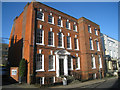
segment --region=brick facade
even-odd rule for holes
[[[91,21],[83,17],[79,19],[77,19],[55,9],[38,2],[30,2],[32,3],[26,5],[23,12],[20,15],[20,16],[15,19],[14,22],[11,33],[10,37],[9,48],[9,60],[11,65],[14,66],[18,66],[21,59],[24,58],[27,60],[28,64],[27,79],[27,83],[32,83],[32,81],[34,81],[36,77],[44,77],[44,85],[49,76],[54,78],[54,82],[57,82],[59,74],[57,72],[57,67],[59,66],[56,60],[57,60],[57,56],[59,51],[62,52],[66,52],[65,59],[69,54],[72,58],[73,63],[72,65],[73,69],[71,70],[64,68],[64,73],[66,73],[75,76],[73,77],[77,77],[81,76],[80,78],[83,80],[91,79],[89,78],[93,75],[92,74],[96,73],[96,78],[99,78],[99,70],[98,59],[98,55],[100,55],[102,60],[102,66],[101,70],[103,78],[104,76],[104,65],[102,52],[101,43],[100,35],[100,26]],[[41,50],[41,54],[44,55],[44,71],[36,71],[36,54],[40,53],[40,49]],[[40,45],[36,44],[36,39],[37,31],[40,27],[41,24],[42,26],[42,30],[44,30],[44,45]],[[53,71],[49,71],[49,55],[51,55],[51,51],[55,58],[55,70]],[[48,45],[48,33],[50,30],[50,28],[52,28],[52,32],[54,32],[54,48],[52,45],[52,47]],[[58,34],[59,32],[63,33],[64,37],[63,35],[64,47],[59,49],[58,44]],[[44,14],[44,21],[38,20],[37,17],[37,12],[41,9]],[[92,54],[94,55],[95,59],[96,68],[92,70],[91,63],[91,58]],[[48,14],[49,16],[51,12],[54,19],[54,24],[52,24],[48,23]],[[71,36],[71,49],[67,49],[67,36]],[[73,57],[79,57],[80,59],[79,65],[80,67],[77,71],[76,68],[76,59]],[[89,38],[92,37],[94,50],[90,50],[90,47]],[[63,27],[59,27],[57,19],[58,21],[59,15],[61,18],[63,23]],[[78,50],[75,50],[74,41],[75,43],[74,38],[78,38]],[[94,39],[95,39],[98,38],[98,40],[100,47],[100,51],[97,51],[97,47],[95,42]],[[66,21],[69,20],[70,25],[71,29],[66,29]],[[76,22],[77,28],[77,32],[73,30],[73,24],[75,24]],[[92,26],[91,27],[92,33],[88,33],[88,25]],[[98,35],[95,35],[94,29],[96,28],[98,31]],[[69,61],[64,61],[64,63],[68,62]]]

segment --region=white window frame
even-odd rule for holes
[[[42,30],[42,36],[43,34],[42,39],[42,43],[35,43],[38,45],[44,45],[44,30]]]
[[[44,20],[44,12],[43,14],[42,10],[41,8],[39,12],[42,12],[43,16],[42,15],[42,19],[37,18],[37,20],[45,21]]]
[[[62,35],[62,46],[58,46],[58,48],[64,48],[64,37],[63,33],[61,33]],[[58,33],[57,35],[59,35]]]
[[[88,31],[90,33],[92,33],[91,26],[89,25],[87,26],[90,27],[90,31],[89,29],[88,27]]]
[[[55,71],[55,55],[51,55],[53,56],[53,69],[49,69],[48,71]]]
[[[98,56],[99,62],[99,68],[102,68],[102,60],[100,55]]]
[[[71,25],[68,19],[66,22],[67,24],[68,22],[68,28],[66,27],[68,30],[71,30]]]
[[[68,49],[72,49],[72,47],[71,43],[72,45],[71,41],[71,37],[70,36],[66,36],[70,38],[70,48],[66,48]]]
[[[91,40],[91,47],[93,47],[89,49],[91,50],[94,50],[93,43],[93,41],[91,37],[88,39]],[[90,43],[89,42],[89,44],[90,44]]]
[[[49,16],[52,16],[52,22],[47,22],[50,24],[54,24],[54,18],[52,14],[51,15],[51,12]],[[48,17],[48,18],[49,18],[50,17]]]
[[[97,51],[100,51],[100,46],[98,41],[96,41],[96,45],[98,42],[97,49],[98,47]]]
[[[42,69],[36,70],[36,72],[40,71],[44,71],[44,55],[40,53],[38,53],[42,55]],[[37,58],[36,57],[36,59],[37,59]]]
[[[61,25],[58,25],[56,26],[63,27],[63,19],[62,21],[61,17],[57,18],[61,20]]]
[[[75,26],[75,30],[72,31],[78,32],[77,31],[77,26],[78,25],[74,24]]]
[[[71,68],[68,68],[68,70],[73,70],[73,59],[71,58],[70,62],[71,60]]]
[[[98,35],[98,31],[95,27],[94,32],[95,30],[95,35],[99,36]]]
[[[77,39],[77,49],[73,49],[75,50],[79,50],[78,38],[74,37]]]
[[[51,30],[48,32],[52,32],[53,34],[53,45],[49,45],[47,46],[55,47],[55,43],[54,36],[54,32],[51,31]]]
[[[79,67],[74,70],[80,70],[80,57],[77,57],[78,66]]]
[[[92,53],[91,60],[92,58],[91,62],[93,65],[92,69],[96,69],[96,65],[95,58]],[[93,59],[93,64],[92,62]]]

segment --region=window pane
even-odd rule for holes
[[[76,25],[73,25],[73,30],[76,30]]]
[[[36,66],[36,70],[42,69],[42,54],[37,54]]]
[[[52,23],[52,16],[50,15],[48,15],[48,22]]]
[[[36,37],[37,35],[36,42],[38,43],[42,43],[43,31],[44,30],[37,29],[37,32]]]
[[[37,18],[41,19],[42,21],[43,17],[43,13],[39,11],[37,13]]]
[[[91,28],[92,27],[88,26],[88,32],[91,33]]]
[[[48,32],[48,45],[53,45],[53,32]]]
[[[70,48],[70,38],[71,37],[67,36],[67,48]]]
[[[77,38],[74,38],[74,44],[76,50],[77,48]]]
[[[58,46],[62,47],[62,35],[63,34],[59,33],[58,38]]]
[[[92,39],[89,39],[90,47],[91,51],[92,49]]]
[[[76,59],[76,68],[78,68],[78,56]]]
[[[66,28],[69,28],[69,22],[66,22]]]
[[[61,25],[61,19],[58,19],[58,25],[62,26]]]
[[[72,56],[68,55],[68,68],[71,69],[71,57]]]
[[[49,55],[49,69],[53,69],[53,55]]]

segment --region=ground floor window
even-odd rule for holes
[[[42,85],[44,84],[44,77],[36,77],[36,83]]]

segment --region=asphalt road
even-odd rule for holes
[[[119,80],[116,78],[112,79],[109,79],[103,82],[94,84],[81,87],[79,88],[109,88],[107,89],[114,88],[120,88],[120,80]]]

